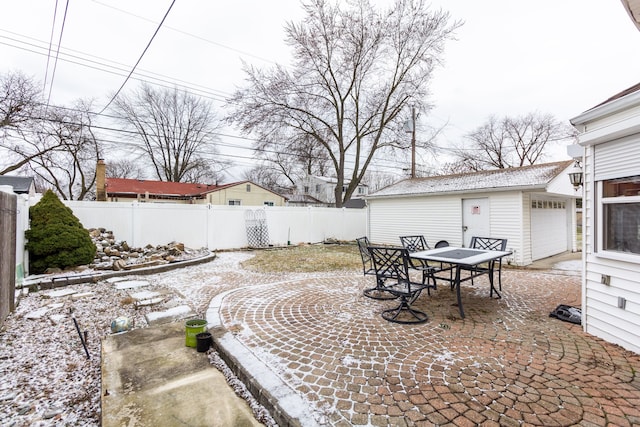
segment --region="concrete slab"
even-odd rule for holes
[[[126,280],[124,281],[119,281],[114,283],[116,289],[120,290],[129,289],[133,289],[150,285],[149,281],[145,280]]]
[[[236,395],[234,391],[227,383],[222,373],[211,365],[206,353],[198,353],[195,348],[185,347],[185,327],[182,321],[159,326],[135,330],[126,333],[107,336],[102,343],[102,427],[131,426],[203,426],[216,427],[239,426],[263,426],[254,417],[247,403]]]
[[[189,306],[185,305],[174,307],[162,312],[151,312],[145,315],[146,320],[149,325],[154,326],[160,324],[171,322],[177,320],[195,316],[195,314]]]
[[[69,288],[61,288],[63,289],[59,289],[43,293],[43,297],[48,298],[57,298],[72,295],[78,292],[79,291]]]

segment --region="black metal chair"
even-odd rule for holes
[[[435,273],[443,269],[439,269],[429,264],[426,260],[410,259],[409,260],[409,267],[414,270],[420,271],[422,274],[422,280],[425,284],[428,278],[433,281],[433,288],[437,289],[435,278]],[[403,247],[410,253],[422,251],[430,249],[423,235],[413,235],[409,236],[400,236],[400,240]]]
[[[365,276],[369,275],[376,276],[376,273],[370,253],[368,249],[370,245],[369,239],[365,236],[356,239],[363,265],[363,273]],[[362,292],[366,296],[373,299],[384,300],[396,299],[396,296],[388,292],[384,285],[384,281],[376,277],[376,286],[371,288],[366,289]]]
[[[449,278],[441,277],[437,277],[443,280],[447,280],[451,284],[451,288],[453,291],[455,284],[454,285],[453,275],[453,269],[454,269],[452,265],[444,263],[440,263],[439,271],[449,271]],[[449,246],[449,242],[445,240],[439,240],[434,246],[434,248],[438,248],[447,247]]]
[[[507,239],[482,237],[473,236],[469,247],[474,249],[489,250],[506,251]],[[492,269],[495,271],[495,267],[496,259],[487,264],[480,266],[476,266],[472,268],[462,268],[471,272],[472,276],[471,282],[473,286],[473,276],[486,272]],[[496,261],[498,262],[498,276],[499,290],[502,290],[501,279],[502,258]]]
[[[423,323],[428,321],[428,315],[422,311],[415,309],[412,305],[425,287],[429,293],[429,289],[434,286],[421,282],[415,282],[411,280],[409,273],[409,253],[407,249],[403,248],[399,248],[378,246],[370,246],[368,249],[372,259],[378,281],[386,282],[386,291],[400,298],[400,302],[395,308],[383,310],[382,316],[385,320],[396,323],[408,324]]]
[[[434,248],[448,247],[449,245],[448,241],[444,240],[439,240],[434,246]]]

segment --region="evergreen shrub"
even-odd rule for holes
[[[24,233],[27,240],[26,247],[29,252],[30,273],[37,274],[43,273],[49,268],[58,268],[63,269],[91,263],[94,259],[96,252],[96,247],[91,238],[88,231],[84,228],[79,220],[73,213],[71,209],[64,205],[52,191],[48,190],[37,204],[31,207],[29,211],[30,223],[30,229]]]

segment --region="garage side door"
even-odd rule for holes
[[[531,206],[531,230],[532,252],[532,260],[536,260],[548,257],[568,250],[568,233],[567,202],[563,200],[539,199],[533,198]]]

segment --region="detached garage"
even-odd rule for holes
[[[524,167],[404,180],[367,196],[369,215],[368,232],[370,241],[381,244],[399,244],[399,235],[423,234],[432,247],[438,240],[445,240],[456,246],[468,246],[472,236],[508,238],[508,249],[514,253],[508,261],[517,265],[527,265],[534,261],[567,251],[576,251],[576,200],[579,196],[571,184],[567,174],[572,165],[572,160]]]

